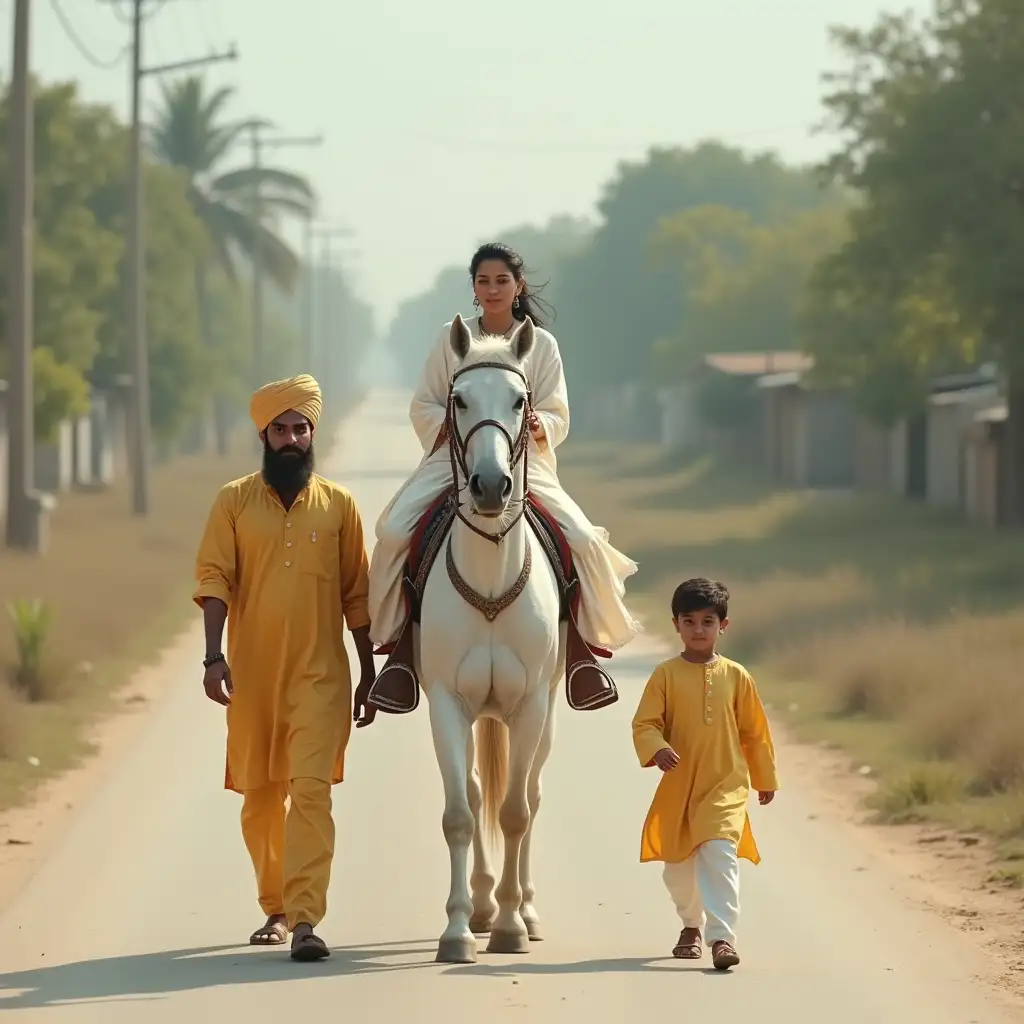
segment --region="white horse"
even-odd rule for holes
[[[546,553],[524,516],[531,393],[521,365],[536,340],[533,322],[527,319],[511,338],[474,338],[460,316],[454,319],[449,342],[460,363],[452,382],[448,406],[448,437],[461,504],[442,559],[440,553],[427,579],[421,607],[416,668],[428,701],[433,741],[446,795],[442,824],[450,855],[451,881],[447,904],[448,924],[439,942],[437,962],[475,963],[477,934],[489,934],[488,952],[526,953],[531,939],[541,938],[530,864],[530,841],[540,802],[540,775],[552,746],[555,700],[565,661],[565,629],[560,623],[560,588]],[[495,888],[483,832],[496,839],[498,826],[505,840],[501,880]],[[470,845],[473,849],[472,879],[467,878]]]

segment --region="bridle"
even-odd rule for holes
[[[473,532],[497,545],[510,533],[525,513],[528,490],[528,476],[527,457],[529,442],[529,421],[532,408],[532,393],[526,373],[518,367],[495,361],[483,361],[457,369],[450,382],[446,411],[446,425],[454,486],[456,490],[456,516]],[[467,448],[474,435],[484,427],[495,427],[508,442],[510,454],[510,467],[513,473],[522,462],[523,498],[516,500],[520,507],[513,519],[498,534],[492,534],[478,528],[462,511],[464,504],[460,499],[461,492],[468,487],[470,474],[467,463]],[[513,437],[506,427],[496,419],[484,419],[474,424],[463,438],[459,431],[456,413],[454,387],[459,378],[472,370],[484,368],[498,369],[518,375],[526,388],[526,402],[523,412],[522,425],[517,436]],[[459,470],[466,484],[459,486]]]

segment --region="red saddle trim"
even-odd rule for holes
[[[449,487],[444,490],[431,504],[423,514],[414,530],[411,540],[405,568],[406,575],[411,579],[415,578],[420,569],[425,552],[424,536],[428,527],[443,505],[448,501],[453,489]],[[397,640],[379,646],[374,650],[375,655],[384,656],[390,655],[397,644]],[[408,594],[404,586],[402,592],[407,616],[412,610]]]
[[[441,508],[448,500],[452,492],[452,488],[446,488],[444,492],[430,505],[421,518],[412,535],[407,562],[407,570],[409,577],[414,579],[420,570],[425,552],[424,536],[428,527]]]
[[[563,572],[566,579],[571,579],[574,572],[574,563],[571,549],[564,532],[555,518],[531,492],[528,496],[529,504],[536,514],[549,528],[556,542]],[[572,618],[577,619],[581,595],[578,584],[574,589],[570,603]],[[614,656],[610,650],[588,643],[587,646],[596,657],[610,659]]]

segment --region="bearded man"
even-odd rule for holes
[[[291,957],[297,960],[318,960],[331,955],[328,946],[314,931],[325,915],[335,842],[331,787],[343,780],[344,756],[351,729],[353,695],[342,622],[351,630],[360,661],[362,687],[367,690],[375,676],[368,610],[368,564],[360,515],[350,492],[314,472],[314,436],[322,410],[321,388],[311,376],[302,375],[266,385],[253,394],[249,411],[264,446],[262,470],[223,486],[215,501],[197,554],[195,602],[203,609],[206,640],[203,687],[210,700],[226,707],[227,737],[225,788],[242,794],[241,831],[255,870],[259,903],[268,920],[248,940],[255,945],[283,945],[292,934]],[[222,645],[225,622],[229,628],[227,653]]]

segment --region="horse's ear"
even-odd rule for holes
[[[457,314],[452,323],[449,338],[449,344],[454,354],[461,362],[469,352],[472,342],[472,335],[469,328],[462,319],[460,314]]]
[[[536,338],[536,328],[531,318],[527,315],[510,340],[512,350],[518,361],[524,360],[534,346]]]

